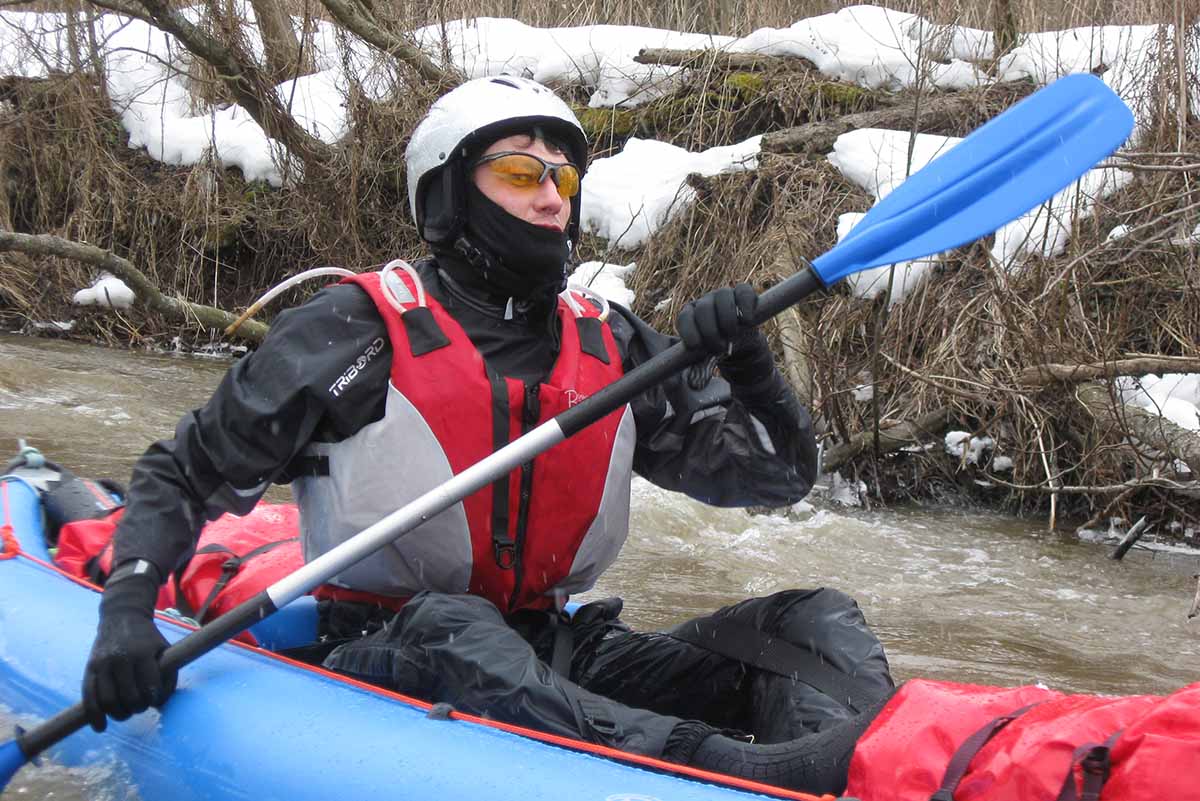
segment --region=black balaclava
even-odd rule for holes
[[[567,261],[571,247],[567,233],[535,225],[515,217],[485,195],[471,180],[467,180],[465,188],[465,222],[463,232],[447,253],[445,245],[433,248],[439,256],[452,255],[443,265],[459,283],[483,289],[493,296],[513,297],[519,300],[539,300],[557,295],[565,286]]]
[[[491,299],[503,303],[510,299],[520,302],[533,302],[540,305],[552,299],[565,288],[567,264],[571,251],[570,233],[572,226],[561,232],[529,223],[511,214],[484,194],[472,180],[470,166],[489,143],[514,133],[524,133],[544,142],[542,130],[536,128],[531,131],[522,129],[490,131],[487,140],[476,143],[463,153],[451,179],[457,186],[461,224],[458,234],[447,241],[433,244],[432,249],[442,267],[460,285],[483,293]],[[567,153],[565,147],[553,141],[554,146]],[[576,204],[578,198],[564,202]],[[575,206],[572,211],[573,220],[577,210]]]

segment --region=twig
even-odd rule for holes
[[[1148,520],[1147,516],[1142,516],[1127,532],[1121,541],[1111,553],[1110,558],[1116,561],[1120,561],[1128,551],[1136,542],[1148,528],[1147,524]]]
[[[980,403],[996,403],[985,396],[956,389],[940,382],[945,381],[954,381],[977,387],[986,392],[992,392],[997,388],[954,376],[937,376],[927,377],[918,372],[904,366],[887,354],[881,351],[880,355],[888,362],[902,372],[916,380],[936,388],[949,395]]]

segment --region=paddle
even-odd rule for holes
[[[911,177],[871,210],[845,240],[806,269],[762,293],[753,324],[758,325],[816,291],[854,272],[941,252],[987,234],[1052,196],[1121,144],[1132,130],[1132,115],[1119,98],[1098,79],[1088,74],[1066,77],[1037,92],[971,134],[964,141]],[[188,635],[165,650],[159,661],[164,670],[182,667],[412,529],[611,412],[703,356],[676,344],[610,385],[371,526],[219,618]],[[63,711],[36,728],[0,746],[0,791],[20,766],[87,723],[81,702]]]

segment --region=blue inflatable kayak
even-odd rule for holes
[[[765,798],[813,799],[807,796],[459,715],[430,715],[430,706],[278,656],[269,650],[311,641],[315,627],[315,604],[306,596],[250,629],[262,647],[226,643],[181,670],[177,692],[161,711],[151,710],[124,723],[111,722],[103,735],[86,729],[69,736],[47,753],[54,761],[68,765],[110,765],[145,801],[206,799],[268,801],[429,799],[663,801]],[[36,471],[25,468],[0,478],[0,681],[0,706],[29,727],[78,702],[80,682],[96,625],[99,591],[54,567],[43,537],[43,516]],[[188,631],[186,625],[160,616],[159,626],[171,642]]]

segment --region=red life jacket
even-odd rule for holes
[[[928,801],[932,798],[959,801],[1064,801],[1099,797],[1103,801],[1200,801],[1200,682],[1166,696],[1124,696],[1065,695],[1042,687],[1000,688],[913,679],[904,684],[859,740],[851,764],[846,795],[869,801]]]
[[[621,357],[608,327],[589,304],[557,303],[562,345],[548,380],[532,387],[491,372],[465,332],[434,298],[420,306],[421,289],[411,277],[392,272],[389,285],[398,298],[399,309],[387,298],[378,272],[349,278],[370,295],[385,322],[392,347],[391,384],[384,418],[340,443],[315,445],[308,454],[327,463],[330,476],[302,476],[293,486],[301,507],[305,555],[310,560],[622,376]],[[489,599],[503,611],[551,606],[554,596],[585,591],[615,558],[627,534],[630,479],[635,433],[628,407],[613,413],[338,575],[333,585],[399,599],[424,589],[477,594]],[[353,381],[357,374],[353,364],[339,381]]]

